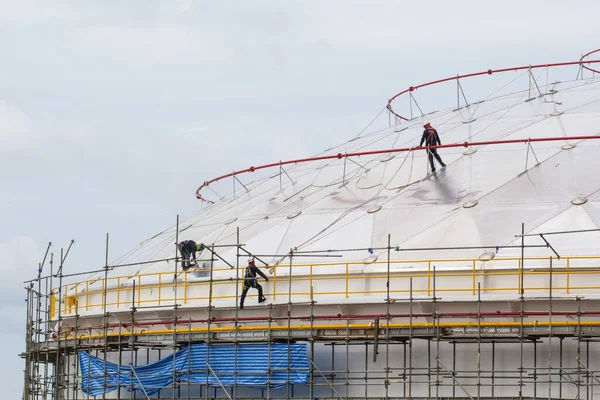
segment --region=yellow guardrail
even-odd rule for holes
[[[389,296],[409,293],[408,282],[412,277],[413,283],[412,293],[431,295],[435,288],[436,293],[453,292],[475,295],[478,289],[482,292],[514,292],[549,291],[549,283],[534,279],[550,275],[550,258],[531,257],[523,259],[525,269],[521,264],[521,258],[493,258],[493,268],[486,269],[482,260],[473,258],[418,260],[389,260],[390,270],[388,277],[387,269],[388,261],[368,262],[343,262],[308,264],[291,264],[292,275],[287,274],[291,265],[272,266],[273,274],[270,278],[271,285],[265,285],[265,295],[275,300],[280,296],[307,296],[313,297],[336,296],[346,298],[357,295],[379,295],[388,293],[387,282],[389,276]],[[243,267],[238,270],[238,278],[217,278],[212,280],[198,281],[190,280],[190,274],[197,271],[180,272],[177,284],[178,292],[174,291],[174,271],[121,276],[97,278],[62,286],[63,299],[60,303],[62,315],[72,314],[78,306],[80,311],[101,311],[106,307],[124,308],[139,307],[150,304],[160,306],[179,301],[184,304],[197,301],[210,301],[217,299],[234,299],[241,294],[241,287],[235,292],[235,284],[243,285]],[[578,290],[600,290],[600,285],[590,285],[588,281],[572,283],[574,279],[600,273],[600,256],[570,256],[559,259],[552,258],[553,294],[568,294]],[[219,288],[230,288],[229,294],[219,295],[212,294],[212,290],[207,290],[206,295],[197,296],[192,293],[195,287],[215,288],[215,292],[225,292]],[[352,288],[352,283],[359,280],[369,281],[370,286],[380,280],[378,287],[361,290]],[[487,278],[510,277],[504,280],[513,283],[506,286],[494,286]],[[353,272],[352,267],[368,267],[379,266],[376,272]],[[316,286],[334,287],[339,290],[312,290]],[[447,282],[453,278],[461,278],[459,287]],[[213,268],[213,275],[221,271],[233,271],[228,268]],[[115,293],[110,300],[104,303],[104,291],[107,295]],[[52,319],[57,315],[57,307],[52,305]],[[339,267],[331,274],[325,269]],[[94,295],[99,295],[99,301],[90,300]],[[306,268],[305,272],[293,274],[301,268]],[[135,290],[131,283],[131,279],[135,279]],[[52,300],[58,302],[58,295]],[[54,289],[53,293],[58,294],[58,289]]]

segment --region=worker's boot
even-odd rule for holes
[[[258,303],[262,303],[262,302],[266,301],[266,299],[263,295],[262,287],[260,288],[259,289],[259,294]]]

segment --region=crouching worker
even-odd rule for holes
[[[267,276],[256,266],[253,258],[251,257],[248,261],[248,265],[245,270],[244,281],[244,285],[240,301],[240,309],[244,309],[244,303],[247,293],[250,288],[254,288],[258,290],[258,304],[267,300],[263,295],[262,287],[257,281],[257,274],[267,281],[269,280]]]
[[[182,262],[182,267],[184,271],[188,270],[191,266],[196,265],[196,252],[202,252],[205,248],[204,242],[198,244],[192,240],[184,240],[179,243],[178,246],[180,252],[183,259]]]

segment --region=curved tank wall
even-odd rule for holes
[[[126,265],[74,282],[55,289],[47,301],[56,339],[41,339],[37,349],[56,361],[54,368],[76,378],[57,383],[59,398],[87,398],[78,388],[77,350],[123,365],[146,365],[190,343],[307,343],[311,384],[259,390],[241,387],[190,385],[183,380],[163,389],[153,398],[449,398],[594,398],[598,366],[600,270],[599,231],[541,237],[538,233],[597,229],[600,223],[597,155],[600,140],[568,140],[491,144],[438,150],[448,167],[431,175],[425,151],[410,151],[311,161],[241,176],[236,190],[179,223],[150,237],[113,264]],[[418,146],[426,119],[438,130],[443,144],[553,137],[597,136],[600,119],[600,78],[550,83],[543,96],[530,100],[528,90],[491,98],[457,109],[443,110],[351,140],[324,152],[332,154]],[[268,302],[259,305],[253,289],[243,310],[238,308],[243,272],[249,254],[272,269],[263,285]],[[176,239],[193,239],[211,247],[200,254],[202,268],[184,273],[174,261]],[[128,391],[134,376],[118,390],[106,394],[104,398],[148,398]],[[528,235],[522,244],[521,226]]]

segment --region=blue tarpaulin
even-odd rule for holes
[[[205,344],[192,344],[166,357],[151,364],[133,367],[106,362],[85,352],[78,352],[82,380],[81,387],[83,392],[92,396],[116,390],[119,386],[130,391],[135,390],[141,394],[145,391],[149,396],[174,383],[173,379],[180,381],[189,381],[193,383],[206,384],[208,376],[208,385],[219,386],[217,379],[225,386],[237,385],[243,385],[259,389],[269,386],[275,388],[290,384],[307,384],[309,368],[306,344],[297,344],[276,343],[272,344],[211,345],[209,349]],[[207,360],[212,371],[207,368]],[[105,369],[106,371],[106,388],[105,385]]]

